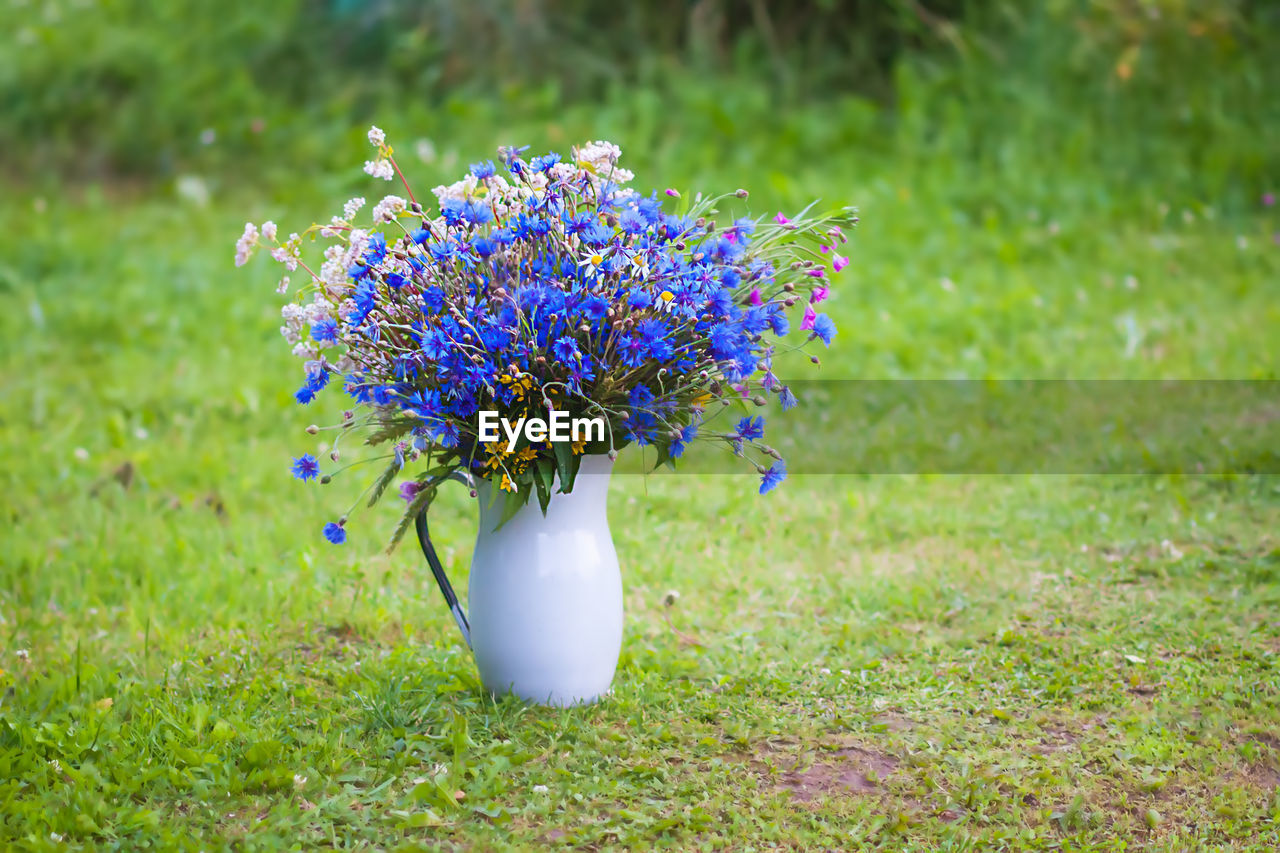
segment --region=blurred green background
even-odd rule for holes
[[[783,845],[842,848],[850,838],[816,822],[790,836],[798,807],[774,801],[736,808],[741,775],[719,763],[724,749],[816,725],[806,672],[869,659],[859,684],[821,687],[832,701],[894,702],[920,688],[912,713],[954,734],[891,747],[936,756],[912,770],[953,791],[973,784],[972,763],[1036,788],[966,799],[975,822],[912,824],[923,850],[1012,836],[1092,839],[1154,825],[1127,807],[1071,823],[1109,795],[1110,777],[1076,778],[1071,754],[1034,780],[1021,763],[1043,736],[1030,722],[1047,694],[1082,726],[1094,709],[1126,709],[1131,695],[1099,661],[1113,649],[1249,634],[1241,658],[1200,657],[1149,707],[1131,709],[1137,729],[1183,700],[1215,707],[1204,726],[1276,726],[1275,705],[1218,702],[1226,680],[1263,684],[1275,646],[1275,483],[1264,478],[793,478],[761,505],[753,477],[614,478],[611,513],[628,591],[628,632],[616,700],[570,723],[482,703],[448,617],[410,548],[381,555],[398,506],[356,514],[344,549],[322,543],[320,526],[346,509],[364,484],[301,485],[287,475],[291,456],[328,451],[302,428],[337,420],[339,397],[295,405],[300,368],[280,338],[276,271],[264,257],[236,271],[233,244],[246,221],[276,220],[285,234],[330,217],[348,197],[399,191],[362,173],[370,123],[384,128],[420,198],[507,143],[559,150],[600,137],[618,143],[639,188],[752,192],[733,215],[768,216],[809,203],[858,205],[862,218],[828,308],[841,331],[812,378],[1276,378],[1280,357],[1280,5],[1266,0],[907,0],[576,2],[565,0],[277,0],[0,0],[0,690],[0,839],[182,839],[194,824],[219,834],[277,831],[279,841],[385,843],[382,816],[412,778],[403,727],[437,731],[469,715],[473,753],[419,744],[480,811],[445,812],[451,839],[494,847],[490,817],[530,809],[512,836],[527,846],[556,822],[584,843],[614,843],[656,820],[684,850],[711,831],[670,817],[663,802],[749,823]],[[532,755],[564,751],[562,774],[585,795],[553,812],[518,796],[540,770],[512,770],[511,743]],[[447,566],[464,589],[474,508],[453,491],[431,510]],[[1253,837],[1253,793],[1238,824],[1210,802],[1223,783],[1211,775],[1179,810],[1199,809],[1205,837]],[[598,763],[618,748],[672,771],[681,792],[661,788],[667,770],[617,781]],[[973,728],[1016,668],[1029,686],[1004,696],[1000,713],[1029,727],[1004,736]],[[709,642],[696,653],[669,633],[659,601],[669,587],[684,590],[680,616]],[[1035,641],[1021,664],[984,640],[1015,617]],[[1135,564],[1134,600],[1111,598],[1115,554]],[[874,800],[841,805],[863,828],[887,826]],[[971,674],[960,688],[934,691],[936,674],[954,666]],[[295,790],[346,815],[322,820],[292,799]],[[1195,768],[1236,759],[1209,740]],[[1028,662],[1063,667],[1048,693]],[[655,707],[677,724],[648,738]],[[838,420],[842,413],[811,407],[789,417]],[[1188,740],[1170,722],[1168,750]],[[611,725],[633,738],[601,743]],[[896,806],[916,810],[923,786]],[[49,760],[82,774],[72,785]]]

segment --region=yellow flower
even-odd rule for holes
[[[504,474],[500,486],[501,489],[509,492],[516,492],[517,490],[516,486],[508,475]]]
[[[572,442],[571,447],[572,453],[575,455],[580,455],[584,452],[586,441],[584,440],[577,440]]]

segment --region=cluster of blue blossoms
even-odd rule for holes
[[[632,176],[617,165],[617,148],[601,141],[576,149],[568,160],[555,153],[525,159],[521,150],[503,149],[501,163],[480,162],[456,185],[436,188],[436,209],[390,195],[374,209],[375,230],[358,229],[347,215],[317,229],[339,241],[314,279],[314,302],[286,311],[286,333],[308,365],[297,399],[306,404],[332,382],[371,413],[367,423],[394,443],[391,471],[426,454],[432,467],[401,491],[412,503],[441,471],[463,466],[521,500],[529,500],[549,465],[565,475],[565,459],[592,453],[615,453],[627,444],[655,447],[660,461],[679,459],[696,439],[723,442],[758,468],[762,494],[779,485],[787,471],[779,453],[764,443],[764,419],[747,413],[732,428],[711,429],[714,414],[731,402],[750,408],[775,395],[784,410],[796,406],[795,394],[773,374],[773,361],[785,338],[832,343],[836,325],[816,308],[828,296],[829,275],[847,263],[838,252],[851,212],[815,218],[715,221],[716,203],[745,191],[686,204],[674,190],[644,195],[625,187]],[[550,410],[605,419],[609,429],[604,441],[574,442],[567,455],[546,442],[515,447],[479,441],[478,412],[491,409],[512,420]],[[380,155],[367,169],[373,174],[400,173],[379,133],[370,132]],[[302,263],[296,235],[271,253],[292,269]],[[319,477],[318,463],[309,454],[295,461],[294,474],[303,479]],[[329,541],[345,540],[345,516],[324,530]],[[347,412],[343,426],[353,427],[355,414]]]

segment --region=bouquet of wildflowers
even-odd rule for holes
[[[275,223],[248,224],[237,245],[237,266],[261,245],[292,274],[306,273],[305,301],[284,305],[282,333],[304,363],[304,380],[295,397],[307,405],[327,387],[339,387],[353,402],[338,424],[330,458],[337,462],[346,435],[362,435],[367,445],[387,445],[384,470],[365,492],[371,507],[398,477],[407,507],[390,547],[432,500],[441,481],[458,470],[492,482],[492,499],[504,501],[504,521],[536,495],[544,512],[554,489],[570,492],[583,454],[615,454],[629,444],[655,448],[657,464],[673,464],[694,441],[720,442],[758,470],[764,495],[787,475],[782,455],[764,443],[764,421],[749,410],[776,394],[784,411],[798,403],[771,368],[787,336],[830,345],[836,326],[818,307],[829,294],[829,277],[848,263],[838,251],[856,217],[852,208],[827,215],[717,221],[718,205],[747,191],[686,200],[674,188],[645,195],[627,187],[634,175],[618,165],[619,148],[602,140],[574,148],[568,158],[552,153],[526,159],[522,149],[501,148],[501,166],[481,161],[456,184],[436,187],[429,207],[417,200],[379,129],[368,134],[378,153],[364,168],[374,178],[401,179],[406,197],[387,195],[363,218],[364,198],[351,199],[333,220],[279,240]],[[505,425],[553,413],[599,425],[558,442],[534,433],[497,435],[485,418],[495,413]],[[314,456],[305,453],[292,465],[295,477],[330,482]],[[317,270],[303,258],[303,244],[318,237],[329,241]],[[323,528],[331,543],[345,542],[347,514]],[[721,428],[713,428],[719,412],[736,410]]]

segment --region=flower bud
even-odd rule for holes
[[[795,288],[795,284],[791,282],[788,282],[783,285],[783,290],[789,293],[794,292]]]
[[[608,458],[612,461],[617,459],[618,454],[616,450],[612,449],[608,451]]]
[[[320,484],[325,485],[329,484],[333,478],[329,475],[324,475],[319,480]]]
[[[816,365],[820,364],[820,360],[818,356],[810,356],[810,362]]]
[[[745,199],[749,196],[749,192],[746,189],[740,188],[735,193],[736,196],[741,199]]]
[[[335,462],[339,460],[340,455],[339,451],[336,449],[329,454],[331,460]]]
[[[318,426],[314,424],[307,426],[306,431],[307,433],[313,435],[317,434],[319,430]]]

